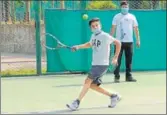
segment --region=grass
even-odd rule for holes
[[[37,73],[36,69],[25,69],[13,70],[9,69],[11,70],[6,70],[1,72],[2,77],[7,77],[15,75],[35,75]],[[43,68],[42,71],[42,73],[46,73],[46,68]]]

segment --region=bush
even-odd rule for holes
[[[95,9],[114,9],[118,8],[116,4],[115,4],[111,1],[91,1],[87,6],[86,10],[87,9],[90,9],[88,10]]]
[[[160,3],[160,9],[166,9],[166,3],[167,5],[166,1],[159,1]]]
[[[18,0],[16,1],[15,2],[15,7],[18,8],[25,6],[24,5],[24,1]]]
[[[147,1],[143,1],[141,5],[140,4],[140,9],[151,9],[151,4]]]

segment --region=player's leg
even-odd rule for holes
[[[88,91],[90,87],[90,86],[94,80],[96,80],[100,73],[101,75],[101,71],[103,71],[104,70],[99,70],[99,67],[97,66],[92,66],[91,70],[87,78],[86,79],[82,89],[80,93],[78,98],[75,100],[74,100],[72,104],[67,104],[67,107],[71,109],[72,110],[76,110],[78,108],[81,101]]]
[[[136,81],[132,76],[131,72],[132,68],[132,64],[133,50],[133,43],[126,43],[125,46],[125,53],[126,67],[126,81],[129,81],[136,82]]]
[[[111,107],[112,108],[116,106],[117,102],[121,100],[121,96],[120,95],[116,93],[112,93],[108,91],[104,88],[103,88],[99,85],[95,84],[91,84],[90,88],[93,90],[105,95],[110,97],[111,101],[111,102],[108,107]]]
[[[119,55],[118,58],[118,65],[115,70],[114,72],[114,76],[115,78],[114,80],[117,84],[119,82],[120,76],[119,72],[120,72],[121,61],[124,48],[122,43],[121,47],[121,50]],[[114,51],[115,53],[116,48],[115,46]]]
[[[80,102],[88,91],[90,87],[93,80],[88,76],[85,81],[84,85],[79,95],[78,99]]]
[[[90,87],[93,80],[89,78],[92,78],[88,76],[85,80],[83,87],[80,93],[78,98],[71,103],[73,104],[68,104],[66,105],[69,109],[74,110],[76,110],[79,106],[81,101],[88,91]]]
[[[108,66],[98,66],[98,68],[96,70],[98,74],[97,73],[98,78],[97,76],[96,78],[92,83],[90,87],[91,89],[103,94],[110,97],[111,101],[110,105],[108,106],[111,107],[115,107],[117,103],[120,99],[120,96],[119,95],[115,93],[111,93],[105,89],[99,86],[102,84],[102,79],[103,75],[107,72],[108,68]]]
[[[107,96],[111,97],[112,93],[108,91],[96,84],[91,84],[90,88],[93,90],[97,91],[98,92]]]

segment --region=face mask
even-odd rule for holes
[[[95,34],[102,32],[101,31],[101,27],[94,29],[91,31]]]
[[[130,8],[121,8],[121,13],[125,15],[128,13],[129,9]]]

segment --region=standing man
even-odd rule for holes
[[[120,73],[119,75],[120,70],[121,60],[123,52],[124,51],[125,51],[126,67],[126,81],[129,82],[136,82],[137,80],[133,78],[131,73],[132,67],[131,68],[132,64],[133,46],[133,30],[134,30],[136,37],[136,46],[139,47],[140,47],[140,38],[139,34],[138,23],[135,16],[132,14],[128,13],[129,9],[129,5],[128,5],[127,1],[123,1],[120,3],[121,9],[121,13],[116,14],[113,19],[112,23],[111,36],[114,36],[116,29],[116,38],[121,41],[122,44],[120,53],[118,59],[118,65],[115,71],[114,72],[115,78],[115,82],[118,83],[120,78]]]

